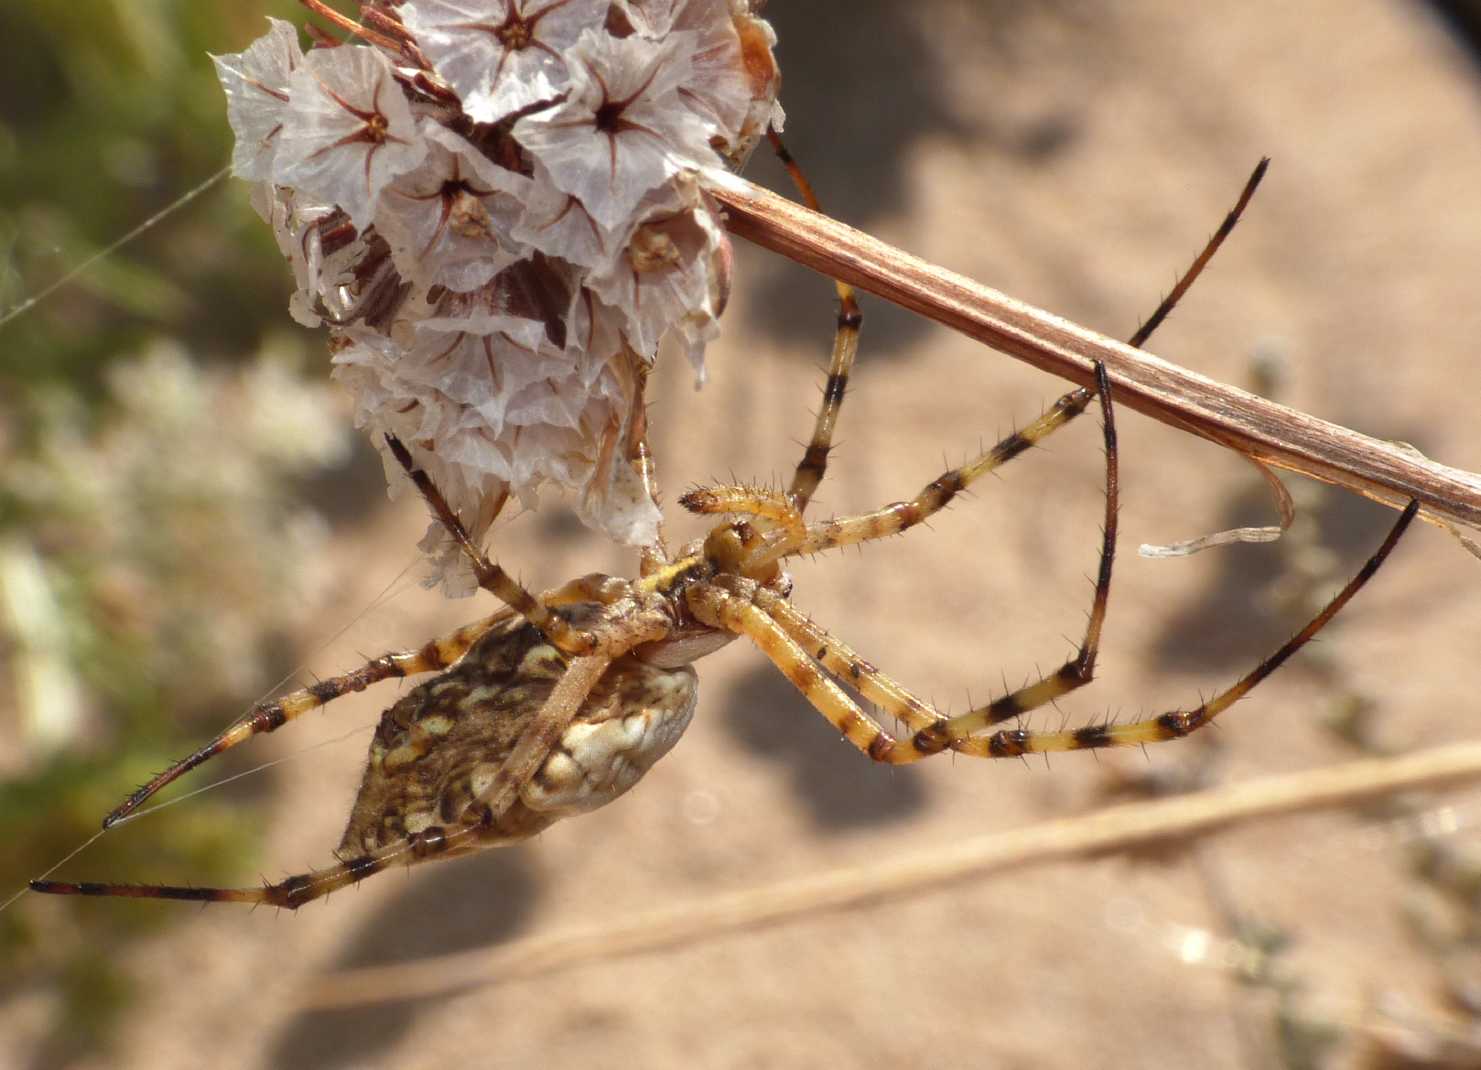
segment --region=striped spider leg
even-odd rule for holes
[[[567,652],[590,651],[591,637],[578,635],[568,622],[547,607],[601,600],[600,577],[582,577],[536,599],[501,569],[478,554],[483,566],[478,581],[508,605],[504,610],[427,642],[419,649],[382,654],[350,672],[323,680],[280,698],[257,703],[247,715],[188,756],[153,777],[106,816],[102,824],[105,831],[127,818],[157,792],[203,763],[260,734],[275,731],[291,721],[346,694],[362,691],[380,681],[447,669],[459,661],[484,636],[520,615],[559,648]],[[447,517],[453,516],[443,503]]]
[[[802,515],[825,472],[833,434],[856,351],[861,316],[851,288],[837,282],[839,316],[824,398],[812,436],[785,497],[741,486],[703,488],[683,497],[681,504],[699,514],[742,513],[786,534],[767,536],[768,549],[755,553],[755,565],[902,532],[944,506],[970,482],[1027,451],[1077,418],[1098,393],[1082,386],[1059,397],[1040,418],[1005,438],[964,467],[946,473],[928,485],[911,501],[892,505],[869,515],[808,528]],[[1084,635],[1076,654],[1055,671],[994,701],[983,713],[991,725],[1054,701],[1092,680],[1107,609],[1117,527],[1118,483],[1113,418],[1103,396],[1107,472],[1105,521],[1093,600]],[[1268,168],[1268,159],[1258,161],[1234,205],[1171,290],[1127,342],[1140,349],[1171,313],[1238,224]],[[833,672],[855,684],[864,679],[866,661],[848,656],[837,643],[803,635],[805,618],[766,591],[759,596],[775,605],[782,627]],[[916,732],[930,726],[939,731],[941,720],[888,680],[879,686],[895,695],[891,704],[866,694]],[[811,185],[774,130],[767,131],[771,144],[811,209],[821,210]],[[1106,385],[1104,368],[1097,368],[1098,391]]]
[[[914,499],[868,513],[810,525],[779,540],[757,538],[744,548],[739,565],[686,592],[690,607],[702,623],[748,637],[851,744],[874,761],[904,765],[946,750],[981,758],[1021,757],[1025,754],[1139,745],[1181,738],[1209,724],[1283,664],[1322,629],[1376,573],[1417,514],[1419,502],[1411,500],[1374,554],[1332,600],[1290,639],[1232,685],[1195,707],[1124,724],[1097,724],[1065,731],[1003,730],[985,736],[986,728],[1043,706],[1089,682],[1105,614],[1114,554],[1118,458],[1109,380],[1103,365],[1096,363],[1095,370],[1103,417],[1107,464],[1107,521],[1094,602],[1086,636],[1077,655],[1055,672],[988,704],[951,717],[927,704],[749,576],[759,565],[881,538],[902,532],[944,507],[954,495],[1037,440],[1034,424],[1018,434],[1031,440],[1016,449],[1010,439],[928,484]],[[911,734],[897,738],[888,733],[838,685],[845,680],[864,697],[904,724]],[[755,491],[755,501],[745,502],[735,493],[724,499],[728,509],[745,512],[774,511],[785,503],[780,497]],[[697,512],[709,512],[719,499],[700,489],[681,501]]]
[[[960,718],[947,718],[883,674],[779,597],[743,575],[761,565],[899,534],[925,521],[978,479],[1019,456],[1067,422],[1067,405],[1058,404],[1032,423],[960,467],[945,472],[912,498],[863,514],[806,525],[799,512],[792,523],[778,525],[779,534],[753,540],[745,566],[690,595],[693,612],[704,623],[749,637],[849,742],[875,760],[902,763],[929,756],[947,747],[966,750],[959,737],[972,714],[996,721],[1007,720],[1054,701],[1092,680],[1108,605],[1117,532],[1119,500],[1119,463],[1109,379],[1103,365],[1096,363],[1095,372],[1103,419],[1106,475],[1102,544],[1091,610],[1079,650],[1057,670]],[[748,502],[731,487],[725,495],[700,488],[680,500],[685,507],[702,514],[723,509],[749,514],[786,508],[786,499],[756,491]],[[819,667],[856,687],[864,697],[892,714],[914,734],[897,741],[869,717]]]
[[[260,710],[145,787],[109,817],[114,824],[161,786],[193,766],[332,698],[380,679],[455,664],[402,697],[384,713],[371,745],[368,766],[333,866],[255,888],[214,888],[86,882],[35,881],[32,890],[56,894],[253,903],[295,908],[396,864],[411,864],[529,838],[562,817],[597,808],[626,791],[676,742],[694,709],[698,683],[688,655],[665,659],[660,648],[641,661],[632,650],[683,635],[663,591],[685,570],[669,566],[647,585],[596,575],[579,579],[532,603],[529,612],[504,611],[411,652],[381,657],[358,670]],[[438,490],[399,441],[387,437],[394,454],[436,515],[468,556],[482,585],[503,595],[513,581],[475,548]],[[569,640],[580,652],[565,650],[557,638]]]
[[[1096,391],[1081,387],[1062,395],[1043,416],[960,468],[944,473],[908,502],[898,502],[868,514],[807,526],[802,515],[825,470],[833,431],[856,350],[859,316],[850,287],[838,282],[840,313],[832,363],[813,438],[786,496],[741,486],[701,488],[680,499],[684,507],[701,514],[737,513],[757,519],[772,533],[749,541],[746,560],[736,572],[900,533],[942,508],[972,481],[1028,450],[1081,414],[1098,393],[1101,397],[1107,469],[1102,548],[1088,624],[1077,653],[1054,672],[956,718],[939,713],[803,616],[783,596],[728,573],[689,593],[691,609],[702,622],[748,636],[851,743],[876,760],[900,765],[948,749],[977,756],[1004,757],[1036,752],[1135,744],[1180,737],[1210,722],[1303,646],[1347,603],[1383,562],[1418,510],[1412,502],[1362,570],[1305,628],[1240,680],[1191,712],[1175,711],[1155,719],[1118,726],[1092,726],[1072,732],[1001,731],[987,738],[979,735],[984,729],[1055,701],[1091,681],[1107,610],[1117,529],[1118,481],[1116,440],[1105,367],[1095,364]],[[1261,158],[1224,220],[1158,307],[1127,342],[1142,347],[1193,284],[1237,224],[1269,166]],[[834,682],[818,670],[818,664],[904,724],[914,735],[899,741],[883,731]],[[772,144],[811,208],[819,209],[812,189],[774,131],[768,131]]]
[[[834,432],[858,349],[862,315],[852,287],[835,279],[834,284],[839,303],[834,340],[822,404],[816,416],[813,434],[798,465],[789,489],[789,496],[800,518],[825,475]],[[768,127],[767,135],[770,144],[809,208],[821,212],[821,207],[811,183],[786,147],[775,128]]]

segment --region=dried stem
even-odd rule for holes
[[[1105,362],[1115,386],[1117,403],[1271,465],[1335,484],[1399,509],[1414,497],[1422,502],[1422,516],[1445,527],[1445,520],[1481,528],[1481,476],[1430,461],[1409,446],[1378,440],[1193,373],[929,263],[735,176],[712,174],[712,193],[727,207],[731,232],[835,279],[846,282],[959,331],[998,350],[1082,386],[1093,386],[1092,361]]]
[[[1446,786],[1481,779],[1481,743],[1467,743],[1435,748],[1405,757],[1369,760],[1236,784],[1192,794],[1129,804],[985,836],[861,866],[841,868],[798,879],[601,922],[593,926],[513,941],[495,950],[456,953],[409,964],[353,970],[321,977],[306,995],[305,1004],[316,1009],[355,1006],[440,995],[486,985],[509,982],[573,966],[701,940],[817,914],[926,892],[947,884],[1000,871],[1139,848],[1267,818],[1348,806],[1403,791]]]
[[[341,29],[370,43],[394,53],[400,50],[400,43],[385,35],[371,30],[330,7],[321,0],[299,0],[300,4],[310,11],[319,15]]]

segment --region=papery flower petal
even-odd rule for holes
[[[377,210],[376,227],[388,241],[400,274],[422,286],[440,285],[461,293],[476,290],[525,253],[511,237],[511,230],[524,211],[532,182],[524,176],[496,165],[458,134],[428,119],[419,124],[429,150],[423,162],[385,187]]]
[[[742,64],[750,90],[750,103],[737,138],[723,152],[726,161],[736,171],[744,166],[751,152],[770,126],[780,133],[784,130],[785,114],[778,97],[781,78],[774,51],[777,40],[774,30],[767,21],[753,14],[751,0],[729,0],[733,25],[739,38]]]
[[[311,51],[294,72],[289,84],[293,105],[279,137],[273,169],[273,182],[302,190],[315,199],[331,202],[343,208],[358,228],[369,226],[380,193],[391,180],[417,166],[427,153],[427,145],[418,132],[408,101],[396,80],[390,62],[378,50],[369,47],[347,46]]]
[[[499,510],[488,505],[512,494],[532,503],[541,484],[549,481],[575,488],[586,487],[597,474],[605,443],[614,442],[630,399],[610,369],[577,347],[557,347],[547,337],[544,322],[471,309],[465,299],[452,314],[435,316],[416,323],[414,344],[406,346],[360,326],[336,332],[334,378],[349,388],[356,398],[356,424],[369,430],[377,443],[388,430],[419,451],[417,456],[474,538],[481,538]],[[472,590],[465,562],[434,522],[422,547],[435,558],[449,594]],[[387,455],[387,476],[400,483],[399,469]]]
[[[622,310],[626,321],[623,332],[633,349],[651,361],[665,332],[693,315],[697,325],[718,315],[719,291],[713,281],[713,262],[725,237],[709,206],[704,203],[693,181],[648,197],[646,217],[629,235],[622,252],[608,271],[593,273],[587,284],[607,305]]]
[[[591,289],[583,289],[577,297],[572,317],[573,332],[567,348],[576,355],[583,384],[590,386],[608,365],[634,362],[651,363],[632,351],[625,339],[626,316],[624,312],[607,305]]]
[[[491,123],[531,105],[555,99],[570,81],[562,54],[589,26],[601,26],[610,0],[408,0],[399,8],[399,16],[439,75],[461,99],[465,113],[476,122]]]
[[[689,34],[684,43],[691,72],[679,86],[680,96],[690,108],[710,125],[712,134],[731,144],[739,138],[750,107],[752,94],[741,52],[741,43],[726,0],[624,0],[631,21],[641,34],[657,41],[679,32]]]
[[[289,303],[290,315],[301,325],[312,328],[322,324],[322,286],[324,262],[322,227],[336,217],[346,219],[333,205],[304,204],[293,189],[263,182],[255,185],[250,200],[253,207],[271,228],[280,250],[289,264],[294,276],[295,288]]]
[[[632,546],[651,546],[657,542],[662,515],[654,500],[654,488],[648,485],[636,467],[619,457],[599,466],[588,481],[580,502],[579,512],[584,522],[621,544]]]
[[[271,175],[278,138],[286,118],[289,105],[291,75],[303,58],[297,31],[289,22],[269,18],[270,30],[241,53],[212,57],[227,100],[229,122],[236,136],[232,162],[232,174],[248,180],[267,180]]]
[[[598,224],[608,231],[617,228],[648,193],[682,170],[719,162],[709,145],[705,125],[679,100],[678,87],[690,70],[678,34],[660,43],[637,36],[619,39],[589,29],[567,53],[573,81],[566,101],[559,107],[521,119],[513,128],[514,137],[548,170],[557,188],[578,198]]]
[[[565,352],[549,344],[539,323],[512,317],[491,317],[479,320],[436,318],[417,324],[417,343],[399,374],[410,382],[438,390],[452,402],[477,412],[480,423],[497,439],[509,422],[520,422],[509,413],[513,398],[533,382],[571,377],[575,364]]]
[[[511,231],[515,240],[538,249],[548,256],[554,256],[587,269],[609,267],[618,247],[618,240],[599,224],[578,198],[557,188],[547,169],[536,159],[533,180],[523,214]]]

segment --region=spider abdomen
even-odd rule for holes
[[[521,789],[520,800],[528,809],[555,817],[570,816],[599,808],[629,790],[676,742],[689,723],[698,698],[697,674],[689,665],[664,670],[633,658],[622,658],[611,667],[534,778]]]
[[[532,626],[516,620],[485,635],[456,666],[408,692],[384,713],[370,748],[367,766],[340,848],[341,855],[371,852],[433,827],[455,826],[478,818],[469,812],[505,763],[530,720],[537,715],[567,667],[563,658]],[[596,809],[627,791],[675,743],[692,716],[697,697],[697,676],[691,667],[661,668],[627,655],[611,663],[539,770],[522,788],[515,804],[491,821],[478,840],[485,846],[528,838],[561,818]]]

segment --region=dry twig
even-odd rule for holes
[[[1435,788],[1481,779],[1481,742],[1435,748],[1404,757],[1361,761],[1288,775],[1263,778],[1186,795],[1124,805],[993,834],[861,866],[845,867],[794,880],[601,922],[596,925],[517,940],[496,949],[456,953],[406,964],[349,971],[321,977],[304,1000],[317,1010],[426,997],[524,979],[547,972],[780,923],[801,917],[924,893],[947,884],[1005,870],[1134,849],[1272,817],[1347,806],[1403,791]]]
[[[1423,503],[1422,517],[1445,528],[1448,521],[1481,528],[1481,476],[1428,460],[1410,446],[1378,440],[1196,374],[941,268],[735,176],[718,176],[712,190],[728,209],[731,232],[835,279],[846,282],[963,333],[991,347],[1082,386],[1093,386],[1092,361],[1104,362],[1115,384],[1117,403],[1271,465],[1335,484],[1398,509],[1415,497]]]

